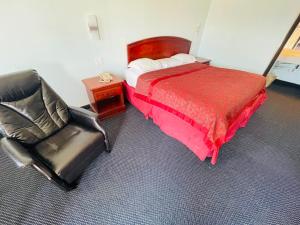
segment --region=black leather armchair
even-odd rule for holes
[[[78,179],[86,167],[104,150],[110,152],[109,142],[106,133],[99,123],[98,115],[85,109],[73,107],[68,107],[63,101],[33,69],[12,74],[4,75],[0,76],[0,133],[2,137],[0,140],[0,148],[15,162],[18,167],[32,166],[48,178],[66,190],[70,190],[76,187]]]

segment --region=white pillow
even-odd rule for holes
[[[193,55],[181,53],[179,54],[177,54],[171,57],[171,58],[176,59],[182,62],[183,64],[192,63],[196,61],[196,59]]]
[[[162,69],[162,65],[157,60],[153,60],[148,58],[141,58],[130,62],[128,66],[130,68],[135,68],[135,69],[140,71],[140,72],[144,73],[156,70]]]
[[[166,68],[178,66],[183,64],[182,62],[176,59],[172,58],[163,58],[161,59],[155,60],[161,63],[162,68]]]

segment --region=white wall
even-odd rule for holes
[[[165,35],[172,35],[184,37],[193,41],[192,52],[197,52],[202,31],[208,11],[210,0],[75,0],[0,0],[0,74],[31,68],[37,69],[53,88],[65,99],[68,104],[77,105],[86,105],[88,101],[81,79],[91,76],[102,71],[108,71],[121,76],[126,64],[126,44],[146,37]],[[97,15],[100,22],[102,41],[89,40],[86,23],[86,17],[89,13]],[[94,62],[101,61],[101,65]],[[196,31],[201,24],[199,32]]]
[[[212,0],[210,8],[198,55],[212,59],[214,65],[227,67],[245,70],[257,73],[263,73],[282,42],[285,36],[300,12],[300,0]]]

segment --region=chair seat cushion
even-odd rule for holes
[[[91,162],[94,159],[105,149],[104,139],[104,135],[98,131],[85,128],[74,123],[70,123],[61,130],[35,146],[35,150],[39,158],[60,177],[69,183],[71,183],[79,177],[83,171]]]

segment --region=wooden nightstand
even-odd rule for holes
[[[211,60],[209,59],[204,58],[200,57],[196,57],[197,62],[199,62],[205,64],[210,65]]]
[[[82,80],[86,88],[92,109],[99,114],[100,119],[104,119],[118,113],[125,111],[124,96],[123,91],[122,80],[114,76],[113,75],[113,80],[109,83],[105,83],[99,82],[100,78],[96,77],[89,78]]]

